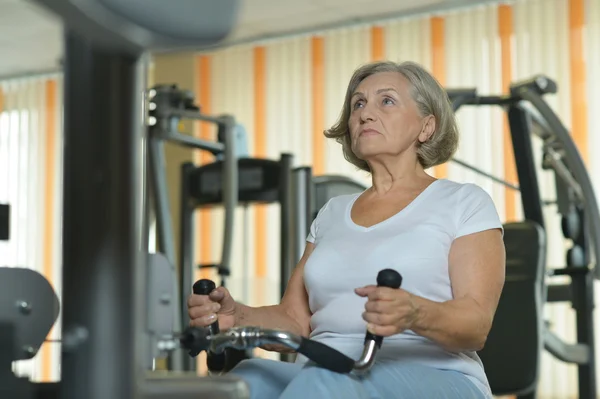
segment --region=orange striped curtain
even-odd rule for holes
[[[61,255],[60,251],[62,159],[61,154],[62,109],[61,100],[62,80],[60,75],[0,82],[0,203],[9,203],[11,232],[9,241],[0,241],[0,266],[23,267],[35,270],[44,276],[53,286],[60,298],[60,273]],[[15,374],[26,376],[35,381],[54,381],[59,379],[58,367],[60,348],[57,343],[45,343],[32,360],[15,362],[14,367]],[[60,335],[60,322],[50,332],[48,339],[58,339]]]

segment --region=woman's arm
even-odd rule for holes
[[[417,310],[417,316],[411,328],[416,333],[431,339],[448,349],[457,351],[466,350],[477,351],[483,348],[490,330],[505,280],[505,249],[500,231],[496,229],[473,234],[458,238],[452,246],[449,258],[449,270],[454,299],[441,303],[431,301],[418,297],[413,297]]]
[[[401,289],[395,290],[387,288],[367,287],[356,290],[358,294],[369,298],[364,316],[369,324],[368,328],[372,333],[384,336],[392,335],[409,329],[436,342],[449,351],[476,351],[482,349],[489,333],[505,279],[505,249],[500,230],[494,229],[464,236],[456,239],[451,248],[449,258],[449,270],[453,293],[453,299],[445,302],[435,302],[409,293]]]

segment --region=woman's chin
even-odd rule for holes
[[[369,161],[370,158],[376,157],[385,153],[383,149],[373,146],[369,148],[362,148],[359,150],[355,150],[354,153],[358,158],[364,161]]]

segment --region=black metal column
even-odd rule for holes
[[[511,106],[508,110],[508,117],[512,139],[514,154],[518,176],[524,215],[525,219],[536,222],[543,228],[545,227],[545,222],[543,214],[543,206],[540,193],[537,174],[535,164],[535,160],[532,156],[533,152],[531,137],[530,121],[526,112],[517,106]]]
[[[581,273],[572,276],[573,304],[576,314],[577,338],[577,342],[587,345],[589,356],[589,363],[578,365],[578,376],[579,398],[584,399],[591,399],[596,398],[597,386],[596,361],[595,356],[594,311],[594,281],[592,271]]]
[[[291,276],[292,265],[293,261],[292,256],[292,233],[291,229],[293,222],[292,212],[293,210],[292,185],[292,172],[293,156],[289,154],[282,154],[280,164],[280,218],[280,238],[281,242],[280,255],[280,297],[282,297],[286,289],[288,281]]]
[[[282,154],[280,162],[279,199],[280,205],[280,299],[284,295],[293,267],[293,241],[294,237],[292,229],[293,223],[293,216],[292,214],[294,205],[293,201],[292,174],[293,156],[289,154]],[[294,360],[294,355],[282,353],[280,356],[280,361],[290,362]]]
[[[192,293],[193,280],[196,269],[196,265],[194,261],[194,231],[193,227],[194,209],[191,204],[192,200],[190,194],[190,174],[194,169],[194,165],[188,162],[181,166],[180,212],[180,236],[179,281],[181,296],[181,312],[182,328],[188,325],[190,320],[187,310],[187,299]],[[183,365],[183,370],[189,371],[196,370],[196,359],[184,354],[182,359]]]
[[[293,258],[290,266],[293,268],[300,260],[304,252],[306,241],[312,220],[312,216],[314,211],[313,200],[313,192],[312,171],[312,167],[300,167],[293,170],[293,193],[292,197],[294,206],[293,205],[292,215],[293,223],[292,230],[293,245],[292,243]],[[288,272],[291,276],[292,269]]]
[[[139,58],[134,55],[112,53],[96,46],[69,31],[66,35],[64,145],[63,306],[62,386],[61,399],[126,399],[136,397],[136,385],[142,361],[139,348],[144,348],[140,325],[142,310],[135,307],[144,303],[144,279],[140,264],[143,255],[139,249],[141,224],[139,210],[141,203],[139,196],[142,163],[140,157],[143,133],[141,129],[142,88],[139,83]]]

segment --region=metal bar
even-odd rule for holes
[[[577,340],[579,344],[583,344],[587,350],[588,360],[584,363],[579,363],[578,372],[579,384],[579,398],[584,399],[595,399],[597,391],[595,348],[594,315],[594,283],[592,273],[572,275],[572,282],[574,298],[573,304],[576,312]]]
[[[293,244],[292,248],[293,254],[292,266],[298,263],[303,254],[306,243],[306,239],[312,218],[311,213],[312,181],[312,167],[296,168],[293,172],[293,191],[292,200],[294,205],[292,213],[293,221],[293,227],[291,231],[293,239]],[[288,273],[291,278],[291,269]]]
[[[164,148],[162,142],[154,137],[150,136],[149,141],[149,154],[148,152],[149,161],[152,171],[152,177],[155,211],[156,213],[158,240],[160,251],[163,252],[170,263],[174,267],[176,261],[176,257],[174,245],[174,234],[172,230],[172,223],[169,202],[167,180],[165,174],[166,163],[164,155]]]
[[[544,334],[544,346],[546,350],[559,360],[568,363],[583,365],[590,361],[590,354],[589,349],[586,345],[578,344],[568,344],[566,343],[552,332],[547,329]],[[584,398],[591,398],[588,396],[581,396]]]
[[[519,185],[517,186],[501,179],[479,169],[462,161],[452,157],[451,161],[460,165],[479,174],[496,182],[503,185],[508,188],[518,191],[520,191]]]
[[[292,224],[292,211],[293,207],[292,198],[292,170],[293,156],[290,154],[282,154],[280,162],[280,178],[279,182],[280,194],[280,221],[281,225],[280,236],[280,298],[284,295],[290,275],[292,260],[292,250],[290,233]]]
[[[195,273],[194,251],[193,208],[190,203],[191,202],[189,190],[190,188],[190,174],[194,169],[194,164],[187,162],[181,166],[180,210],[180,236],[179,279],[181,298],[178,298],[180,304],[181,318],[182,322],[181,329],[185,325],[189,324],[189,316],[187,312],[187,299],[192,293],[193,280]],[[183,355],[182,369],[188,371],[196,370],[196,360],[190,356]]]
[[[476,101],[477,105],[496,105],[498,106],[511,105],[519,101],[519,99],[511,96],[479,96]]]
[[[177,144],[195,148],[202,150],[208,151],[214,154],[218,154],[222,153],[226,150],[224,143],[212,142],[199,139],[192,136],[187,135],[176,132],[162,130],[154,134],[154,137],[173,142]]]
[[[165,256],[173,269],[174,275],[177,275],[176,264],[175,242],[169,202],[167,180],[165,175],[166,165],[164,157],[164,147],[162,142],[153,136],[153,131],[150,130],[148,151],[149,163],[152,169],[152,180],[155,210],[157,221],[157,230],[159,249]],[[168,361],[170,370],[181,370],[183,367],[183,358],[180,350],[176,350],[171,353]],[[173,317],[173,323],[175,328],[180,328],[182,324],[181,316],[180,312],[174,312]],[[173,281],[173,290],[174,296],[178,301],[181,296],[177,281]]]
[[[202,114],[198,111],[177,109],[171,109],[170,113],[173,117],[177,117],[185,119],[196,120],[210,122],[216,124],[220,124],[224,123],[223,117],[219,116],[213,116]]]
[[[519,160],[516,165],[525,219],[538,223],[544,229],[545,223],[543,212],[543,205],[540,193],[537,174],[533,156],[533,148],[531,140],[531,134],[529,126],[528,114],[521,108],[517,106],[511,106],[508,110],[508,117],[510,128],[515,159]]]
[[[306,244],[306,239],[308,235],[310,227],[312,223],[313,219],[315,190],[315,186],[313,183],[313,173],[312,167],[306,167],[304,177],[305,197],[306,199],[304,221],[304,232],[301,238],[302,242],[301,244],[301,248],[304,248]],[[298,255],[302,256],[302,252]]]
[[[553,302],[571,302],[573,297],[571,284],[552,284],[547,286],[547,297],[546,302],[552,303]]]
[[[63,285],[62,320],[63,341],[61,363],[61,399],[136,398],[137,373],[145,362],[137,344],[142,336],[142,314],[139,310],[145,301],[144,251],[139,251],[140,233],[139,206],[140,152],[142,131],[141,120],[142,89],[137,57],[105,51],[67,30],[66,34],[64,141],[63,210]]]
[[[290,154],[282,154],[280,162],[279,196],[280,208],[280,299],[284,294],[294,266],[295,251],[294,238],[295,240],[294,228],[294,216],[293,175],[292,167],[293,163],[293,156]],[[296,354],[280,353],[280,360],[286,362],[293,362]]]
[[[0,240],[4,240],[8,241],[10,238],[10,204],[0,204]]]
[[[236,154],[235,121],[231,116],[222,117],[222,124],[218,125],[224,139],[224,153],[225,157],[223,161],[223,189],[224,223],[221,259],[219,269],[219,273],[223,284],[226,275],[229,276],[234,235],[235,214],[238,203],[239,193],[239,185],[238,160]]]
[[[551,166],[554,170],[557,176],[561,178],[566,184],[572,188],[577,197],[580,201],[585,202],[585,198],[581,186],[575,179],[568,169],[568,168],[563,162],[560,155],[552,148],[549,146],[545,146],[544,151],[546,155],[545,159]]]
[[[476,103],[477,93],[477,88],[457,89],[453,89],[449,88],[446,91],[449,98],[451,102],[453,107],[453,111],[456,112],[462,105],[472,104]]]

